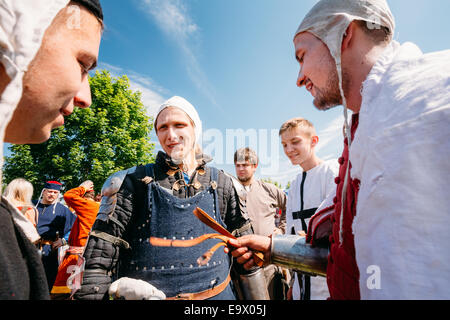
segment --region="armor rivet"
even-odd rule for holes
[[[161,270],[164,270],[164,266],[163,267],[162,265]]]
[[[216,264],[216,262],[213,262],[214,267]]]
[[[155,270],[155,267],[152,267],[152,270]]]
[[[174,266],[173,265],[169,268],[174,269]]]
[[[174,240],[176,240],[176,237],[171,238]]]
[[[145,227],[145,224],[143,224],[142,227]]]
[[[145,271],[148,269],[145,267],[142,269]]]
[[[136,270],[139,270],[138,266],[137,268],[136,266]]]
[[[183,237],[180,239],[185,240],[185,238]]]
[[[191,263],[190,268],[193,268],[193,265]]]
[[[162,239],[167,240],[167,238],[165,237]]]

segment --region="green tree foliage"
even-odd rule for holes
[[[14,145],[10,147],[11,155],[5,158],[4,174],[6,183],[20,176],[27,179],[34,185],[36,197],[47,180],[57,180],[63,183],[66,190],[77,186],[88,179],[93,181],[98,193],[108,176],[115,172],[141,164],[149,163],[154,161],[153,150],[155,145],[150,142],[150,133],[153,127],[153,119],[146,115],[145,109],[141,101],[141,93],[130,90],[128,77],[124,76],[116,78],[112,78],[108,71],[97,71],[90,81],[93,102],[90,108],[85,109],[75,108],[74,113],[65,119],[65,125],[52,131],[51,137],[47,142],[37,145]]]

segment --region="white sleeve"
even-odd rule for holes
[[[293,204],[296,200],[295,194],[296,195],[297,194],[296,190],[297,178],[296,178],[290,182],[290,188],[288,192],[286,204],[286,221],[285,234],[290,234],[291,230],[294,225],[294,223],[292,217],[293,208]]]
[[[407,70],[409,75],[401,77],[396,73],[366,109],[367,113],[373,112],[369,119],[364,113],[360,114],[360,122],[351,151],[352,175],[361,181],[353,225],[356,259],[360,273],[360,285],[361,299],[450,299],[450,199],[448,189],[450,177],[450,80],[450,50],[447,55],[435,53],[432,57],[447,56],[438,64],[427,64],[427,59],[421,59],[410,66],[402,64],[400,70]],[[398,81],[398,89],[391,86]],[[371,128],[376,126],[376,130],[367,130]],[[360,127],[365,130],[358,133]]]
[[[333,199],[336,192],[337,185],[335,181],[335,180],[339,175],[339,164],[337,159],[335,159],[329,161],[329,166],[326,177],[327,181],[326,182],[325,199],[326,198],[331,194],[333,194]]]

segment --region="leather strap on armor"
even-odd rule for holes
[[[117,246],[119,246],[126,249],[129,249],[130,247],[129,243],[122,239],[111,235],[104,232],[96,231],[97,230],[93,230],[90,232],[90,236],[94,236],[96,237],[112,243]]]
[[[223,291],[228,285],[231,280],[231,276],[229,274],[226,279],[220,284],[219,285],[207,290],[195,293],[186,293],[180,294],[174,297],[171,297],[165,299],[167,300],[203,300],[208,299],[217,295]]]

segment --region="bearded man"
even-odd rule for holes
[[[400,44],[393,40],[395,24],[386,0],[323,0],[318,2],[306,16],[294,36],[295,56],[301,66],[296,85],[306,88],[314,98],[314,106],[324,110],[340,104],[344,105],[345,127],[345,141],[335,196],[328,199],[311,220],[306,238],[252,238],[243,238],[234,244],[241,247],[232,253],[249,268],[253,263],[248,247],[258,250],[272,251],[272,262],[300,264],[310,272],[326,276],[331,299],[448,299],[450,282],[449,216],[450,199],[446,190],[450,172],[450,125],[450,51],[425,54],[413,43]],[[330,241],[323,249],[316,246],[325,239]],[[351,123],[348,123],[348,108],[352,111]]]

